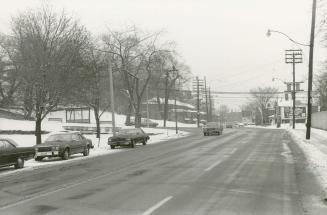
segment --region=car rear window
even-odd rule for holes
[[[45,142],[56,141],[71,141],[72,139],[72,135],[70,134],[56,134],[49,136],[45,141]]]

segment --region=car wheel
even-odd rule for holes
[[[132,139],[130,144],[131,148],[135,148],[135,141],[133,140]]]
[[[88,156],[89,154],[89,147],[87,147],[84,149],[83,156]]]
[[[15,169],[19,169],[24,167],[24,159],[19,157],[19,159],[18,157],[15,166],[14,164],[15,168]]]
[[[35,161],[41,161],[43,158],[44,157],[35,157]]]
[[[142,143],[144,145],[146,145],[147,141],[145,138]]]
[[[110,145],[111,150],[112,149],[115,149],[115,146],[114,145]]]
[[[69,156],[69,150],[67,149],[66,148],[62,155],[62,159],[65,160],[69,159],[70,154]]]

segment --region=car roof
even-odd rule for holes
[[[17,147],[18,145],[13,139],[9,138],[0,138],[0,140],[5,140],[9,142],[15,146]]]

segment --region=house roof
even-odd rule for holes
[[[195,109],[195,106],[192,105],[187,103],[182,102],[177,100],[176,103],[176,105],[189,108],[190,109]],[[157,100],[158,99],[154,97],[148,100],[149,105],[150,104],[158,104]],[[168,104],[174,105],[175,103],[175,101],[171,99],[169,99],[168,102]],[[164,98],[160,98],[160,103],[164,104],[162,103],[164,103]],[[146,104],[146,102],[145,102],[141,104]]]

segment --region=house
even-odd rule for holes
[[[177,119],[179,122],[186,123],[196,123],[197,119],[197,111],[195,106],[187,103],[176,100],[176,108],[175,105],[175,100],[169,99],[168,102],[168,120],[171,121],[175,121],[175,110],[177,114]],[[159,98],[159,103],[158,100],[156,97],[149,99],[148,101],[141,104],[142,116],[142,117],[146,117],[147,115],[147,108],[148,106],[149,114],[149,118],[153,119],[157,119],[159,120],[163,119],[164,111],[164,105],[165,103],[164,98]],[[201,119],[205,119],[206,113],[202,112],[200,112],[200,117]]]
[[[52,121],[61,122],[64,129],[69,130],[80,131],[84,133],[94,133],[96,130],[96,120],[94,115],[94,111],[88,107],[67,107],[62,109],[50,112],[44,120]],[[100,118],[101,129],[101,133],[107,133],[112,132],[112,120],[110,112],[103,112]],[[122,120],[119,118],[123,117],[119,116],[118,124],[120,125]],[[118,129],[120,128],[116,127]]]

